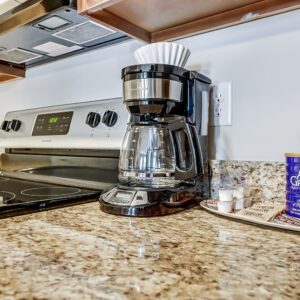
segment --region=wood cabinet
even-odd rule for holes
[[[0,83],[1,83],[12,80],[24,78],[25,76],[25,69],[7,65],[3,64],[0,63]]]
[[[88,15],[90,18],[114,29],[125,33],[138,39],[148,42],[169,41],[237,24],[254,20],[283,12],[300,8],[300,0],[78,0],[78,9],[80,14]]]

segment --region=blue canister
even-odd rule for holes
[[[287,192],[286,195],[286,214],[292,217],[296,218],[300,218],[300,194]]]
[[[292,153],[288,153],[284,156],[286,156],[286,191],[289,192],[299,193],[300,195],[300,154]]]

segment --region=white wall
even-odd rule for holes
[[[262,160],[278,161],[283,160],[283,152],[300,152],[300,10],[291,12],[185,39],[179,42],[188,46],[192,53],[186,68],[198,69],[212,78],[214,82],[219,81],[231,81],[233,92],[233,126],[219,128],[212,131],[212,156],[221,159],[248,160]],[[0,99],[1,103],[0,120],[4,117],[5,111],[42,106],[122,96],[120,73],[121,68],[134,63],[133,53],[142,43],[135,41],[131,41],[111,47],[98,50],[92,52],[28,70],[26,79],[0,85]]]

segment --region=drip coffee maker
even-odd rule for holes
[[[180,211],[196,205],[203,197],[208,196],[209,186],[209,179],[207,161],[208,97],[210,79],[198,73],[177,66],[161,64],[143,64],[126,67],[122,71],[124,102],[131,116],[123,141],[120,153],[119,168],[119,178],[120,184],[103,193],[100,197],[100,209],[106,212],[121,215],[136,216],[155,216],[168,214]]]

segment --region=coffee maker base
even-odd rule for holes
[[[152,188],[150,189],[138,187],[116,186],[111,189],[103,193],[99,198],[101,211],[116,215],[139,217],[147,217],[162,216],[177,213],[199,205],[199,202],[204,199],[194,187],[182,187],[165,190],[167,189]]]

